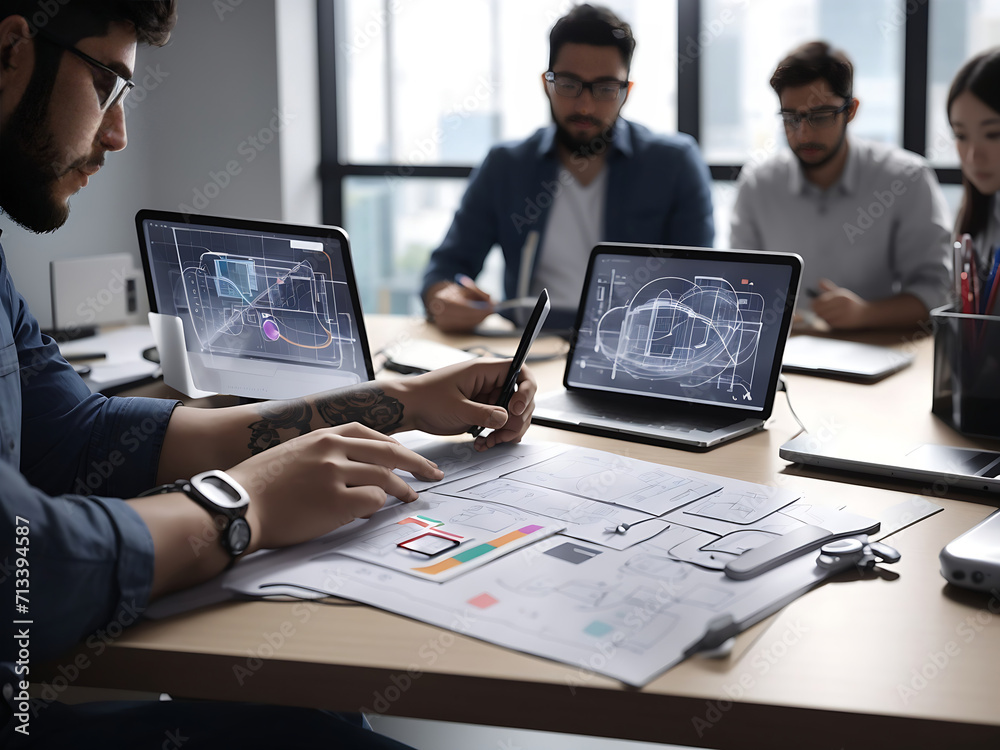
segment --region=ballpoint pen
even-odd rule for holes
[[[993,250],[992,268],[983,291],[982,298],[982,306],[980,312],[984,315],[990,315],[997,295],[998,279],[998,268],[1000,268],[1000,247]]]
[[[482,291],[477,286],[472,278],[463,273],[459,273],[454,276],[454,282],[460,286],[467,289],[478,292]],[[486,309],[490,306],[490,302],[486,300],[467,299],[466,302],[469,306]]]

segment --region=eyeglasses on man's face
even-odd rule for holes
[[[578,98],[586,88],[596,101],[610,101],[617,100],[620,96],[622,91],[628,87],[628,81],[606,80],[591,82],[584,82],[574,77],[549,71],[544,74],[545,81],[554,89],[556,94],[569,98]]]
[[[785,127],[792,130],[800,129],[802,122],[807,122],[812,129],[826,129],[834,125],[839,114],[848,110],[853,100],[849,97],[844,104],[837,108],[813,110],[802,114],[791,112],[782,111],[778,113]]]
[[[125,78],[112,69],[71,45],[60,40],[42,29],[35,31],[39,37],[60,48],[70,52],[87,63],[91,70],[94,87],[98,97],[100,112],[105,112],[122,101],[135,86],[133,81]]]

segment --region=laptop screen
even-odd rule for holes
[[[182,319],[186,349],[202,363],[231,370],[233,358],[249,363],[276,364],[275,375],[321,371],[330,376],[330,388],[372,379],[372,368],[346,235],[335,227],[310,227],[237,219],[186,215],[155,211],[140,211],[136,218],[152,311]]]
[[[564,379],[566,387],[657,397],[696,404],[709,404],[757,412],[770,410],[780,366],[781,351],[788,336],[802,262],[796,255],[605,243],[592,251],[577,321],[577,331]]]

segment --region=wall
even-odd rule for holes
[[[320,171],[319,76],[316,22],[317,10],[313,0],[277,0],[276,9],[280,109],[290,120],[280,139],[281,184],[283,220],[292,223],[317,224],[322,221]]]
[[[176,211],[194,208],[200,213],[282,220],[282,184],[288,184],[292,220],[316,222],[319,216],[317,171],[318,149],[315,91],[315,4],[307,0],[217,0],[213,2],[181,0],[179,23],[167,48],[139,48],[135,79],[139,86],[132,94],[128,113],[129,145],[124,152],[108,155],[105,167],[71,202],[71,220],[53,235],[37,236],[16,228],[5,218],[0,219],[4,232],[2,240],[15,281],[43,326],[51,324],[48,265],[50,260],[114,252],[132,252],[139,267],[134,212],[145,207]],[[287,63],[281,65],[290,92],[279,99],[279,69],[276,24],[280,15]],[[289,166],[282,168],[282,148]]]

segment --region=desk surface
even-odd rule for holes
[[[950,589],[938,572],[938,550],[994,510],[990,498],[943,488],[855,478],[856,485],[835,474],[786,464],[777,449],[798,430],[780,393],[767,430],[703,454],[672,450],[533,426],[531,438],[592,447],[650,461],[801,490],[807,498],[874,514],[915,494],[924,494],[945,510],[888,538],[903,557],[885,576],[858,581],[847,574],[814,590],[737,638],[734,653],[723,659],[690,658],[638,691],[580,669],[515,652],[366,607],[297,602],[247,602],[230,604],[134,627],[105,649],[80,648],[89,663],[75,684],[171,692],[177,696],[279,703],[528,728],[718,748],[851,747],[1000,747],[1000,713],[996,693],[1000,663],[1000,598]],[[912,442],[975,445],[930,415],[933,341],[921,336],[895,337],[893,342],[916,351],[915,365],[873,386],[804,376],[788,376],[793,405],[810,430],[879,430]],[[368,322],[373,351],[396,337],[432,338],[467,347],[474,339],[442,336],[418,320],[376,316]],[[560,384],[563,359],[533,365],[544,391]],[[491,349],[514,351],[516,340],[489,339]],[[542,338],[533,352],[557,345]]]

